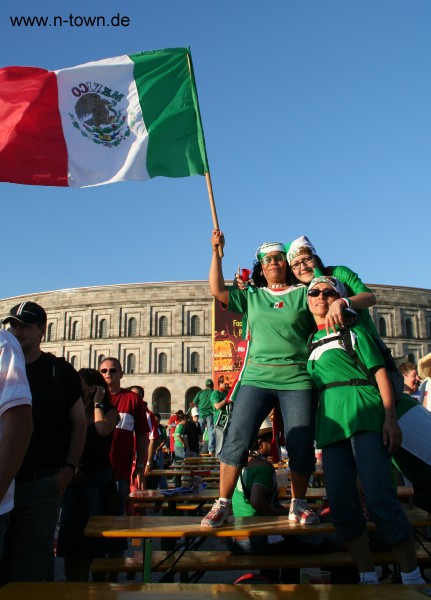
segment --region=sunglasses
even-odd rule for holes
[[[118,369],[116,368],[112,368],[106,369],[108,368],[104,368],[99,371],[103,374],[107,374],[105,373],[113,374],[117,373]]]
[[[278,262],[284,262],[288,259],[286,259],[286,255],[282,253],[278,253],[280,254],[270,255],[266,255],[262,257],[260,262],[265,265],[269,264],[273,261]]]
[[[315,288],[313,288],[307,292],[307,296],[314,297],[318,297],[322,294],[324,298],[333,297],[338,297],[339,295],[337,291],[333,289],[326,289],[322,290]]]

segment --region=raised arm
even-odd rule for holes
[[[222,268],[222,259],[219,255],[218,249],[220,245],[223,249],[225,241],[223,233],[219,230],[213,229],[211,240],[212,248],[212,258],[209,275],[210,290],[212,295],[221,302],[227,305],[229,300],[229,293],[225,283]]]

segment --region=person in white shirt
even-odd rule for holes
[[[9,522],[9,514],[14,505],[14,478],[22,463],[33,429],[31,401],[31,394],[26,375],[23,351],[15,337],[6,331],[0,329],[0,557],[2,553],[3,541]]]

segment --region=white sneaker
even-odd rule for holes
[[[221,526],[227,522],[233,522],[234,518],[232,510],[232,503],[226,504],[219,499],[215,501],[213,506],[207,515],[202,519],[201,523],[201,527],[207,527],[216,528]]]
[[[307,500],[303,499],[292,499],[290,507],[289,516],[289,521],[290,521],[302,524],[317,524],[321,522],[317,514],[312,510],[308,508]]]

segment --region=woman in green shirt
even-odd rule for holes
[[[220,497],[200,524],[204,527],[220,527],[224,522],[233,520],[231,500],[241,469],[247,463],[249,447],[256,437],[261,423],[274,407],[279,405],[283,417],[286,445],[289,455],[293,499],[289,516],[291,521],[310,524],[319,522],[317,515],[308,508],[305,496],[309,479],[315,468],[314,443],[314,423],[317,403],[312,381],[306,367],[308,353],[306,342],[314,327],[313,320],[308,310],[306,296],[306,286],[290,286],[284,243],[274,242],[261,244],[256,255],[266,286],[248,286],[245,290],[225,285],[219,248],[225,246],[222,231],[214,230],[212,237],[213,254],[209,281],[212,295],[229,309],[247,316],[250,341],[248,355],[220,458]]]

